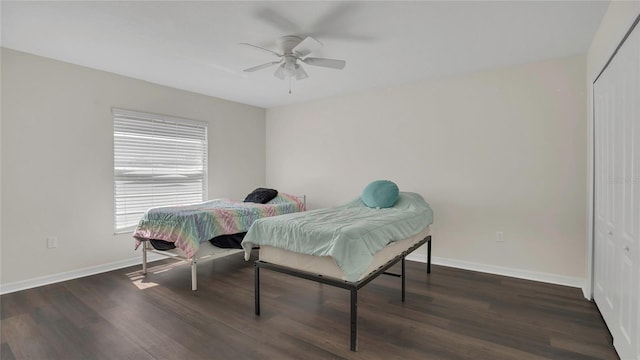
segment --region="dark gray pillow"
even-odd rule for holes
[[[278,191],[273,189],[263,188],[258,188],[246,196],[245,200],[244,198],[244,202],[251,202],[265,204],[273,199],[278,195]]]

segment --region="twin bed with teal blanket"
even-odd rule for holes
[[[269,246],[299,254],[333,258],[338,266],[344,273],[345,281],[355,281],[362,276],[376,254],[390,243],[408,238],[419,233],[434,221],[432,210],[419,194],[406,192],[402,192],[394,206],[387,208],[368,208],[359,197],[345,205],[256,220],[242,242],[245,253],[245,259],[248,260],[251,249],[257,246]]]
[[[418,193],[400,192],[397,200],[391,207],[379,208],[367,206],[361,197],[341,206],[260,219],[254,222],[242,243],[247,261],[252,248],[260,247],[259,259],[255,263],[255,314],[260,315],[260,269],[266,269],[347,289],[351,291],[351,350],[357,350],[357,291],[376,277],[398,262],[402,262],[402,301],[405,296],[404,260],[407,255],[427,243],[427,272],[430,272],[431,237],[428,230],[433,221],[433,211]]]

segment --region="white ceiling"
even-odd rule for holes
[[[62,2],[1,1],[2,46],[9,48],[182,89],[266,108],[302,102],[314,99],[460,73],[464,73],[578,54],[586,52],[608,5],[608,1],[401,1],[350,2],[316,1],[294,2],[144,1]],[[275,40],[284,35],[312,36],[324,43],[324,47],[311,56],[347,60],[344,71],[303,65],[310,78],[291,82],[292,94],[288,94],[288,83],[273,76],[274,68],[246,74],[243,69],[277,59],[269,53],[237,45],[243,41],[276,50]]]

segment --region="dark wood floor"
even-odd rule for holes
[[[359,352],[349,352],[349,295],[348,291],[267,271],[261,271],[262,316],[256,317],[253,312],[253,267],[238,255],[198,265],[199,291],[190,291],[190,270],[188,265],[169,260],[155,263],[146,279],[141,278],[139,266],[1,296],[1,359],[325,359],[329,358],[370,359],[617,359],[609,334],[594,304],[584,299],[579,289],[565,287],[437,266],[427,276],[424,264],[407,261],[407,296],[405,304],[400,301],[400,279],[383,275],[359,291]]]

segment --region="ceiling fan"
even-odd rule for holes
[[[298,60],[309,65],[337,69],[343,69],[347,61],[314,57],[308,57],[308,55],[322,47],[322,43],[310,36],[303,39],[297,36],[282,36],[277,42],[278,51],[272,50],[248,43],[240,43],[240,45],[247,46],[263,50],[277,56],[280,60],[273,61],[243,70],[246,72],[253,72],[279,64],[274,74],[279,79],[291,78],[293,77],[299,81],[308,77],[307,73],[298,62]]]

